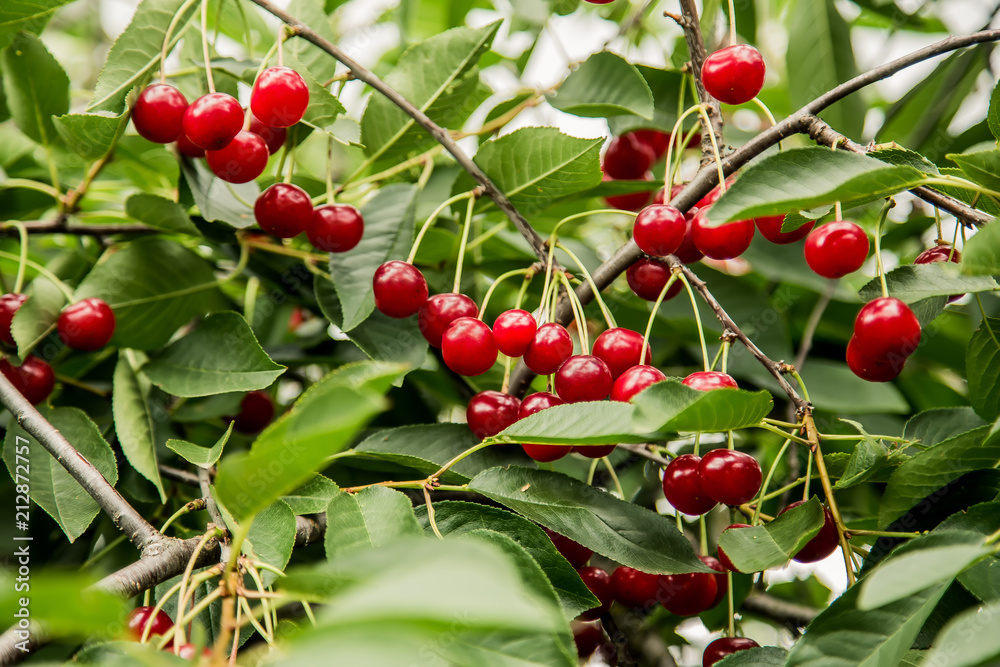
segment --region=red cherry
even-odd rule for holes
[[[244,112],[238,101],[233,97],[224,93],[209,93],[197,99],[185,110],[183,118],[183,131],[187,138],[195,145],[206,150],[219,150],[228,145],[242,130],[244,123]]]
[[[677,457],[670,462],[665,469],[662,484],[665,497],[678,511],[692,516],[703,515],[716,506],[716,501],[710,497],[702,486],[698,470],[701,458],[692,454],[685,454]]]
[[[585,1],[591,4],[596,4],[600,5],[607,4],[614,1],[615,0],[587,0]]]
[[[688,375],[682,382],[684,385],[700,391],[710,391],[716,389],[728,389],[726,388],[739,389],[736,381],[729,375],[725,373],[710,371],[700,371]]]
[[[182,133],[177,140],[177,147],[180,153],[190,158],[203,158],[205,155],[205,150],[191,142],[186,135]]]
[[[573,540],[558,533],[546,527],[542,527],[544,531],[549,537],[557,551],[575,568],[580,568],[586,565],[593,554],[592,550],[579,544]]]
[[[302,325],[304,321],[311,318],[311,313],[304,309],[298,306],[294,306],[289,318],[288,327],[289,331],[294,332]]]
[[[376,308],[385,315],[395,318],[406,318],[417,312],[428,300],[428,288],[425,278],[419,270],[411,264],[397,260],[392,260],[382,264],[376,271],[373,278],[373,289]],[[473,315],[479,313],[477,308]]]
[[[650,192],[646,191],[627,194],[615,195],[605,197],[605,202],[612,208],[631,211],[638,211],[645,207],[650,201]],[[635,180],[652,181],[652,175],[648,172]],[[609,181],[616,180],[605,173],[602,178],[603,181]]]
[[[603,446],[575,446],[571,450],[588,458],[595,459],[599,459],[608,456],[616,449],[616,445],[607,445]]]
[[[666,380],[666,376],[655,367],[646,365],[637,365],[624,372],[614,383],[610,397],[612,401],[630,402],[633,397],[653,384]]]
[[[613,179],[641,179],[657,159],[654,150],[634,135],[630,133],[612,139],[605,154],[602,166],[603,172]]]
[[[649,605],[657,602],[658,594],[660,587],[660,575],[646,573],[627,566],[620,566],[611,574],[611,582],[614,599],[624,606],[643,609]]]
[[[267,164],[269,155],[265,142],[259,135],[246,131],[240,131],[229,144],[218,150],[206,150],[206,157],[208,165],[215,175],[225,181],[232,183],[246,183],[255,179],[262,174]]]
[[[854,324],[854,337],[856,344],[865,356],[873,359],[884,358],[891,360],[901,357],[905,359],[916,349],[921,339],[920,323],[912,311],[905,303],[893,297],[881,297],[869,302],[859,311]]]
[[[925,264],[949,261],[953,263],[961,263],[961,254],[957,249],[953,249],[951,245],[938,245],[924,251],[914,259],[914,264]],[[948,303],[954,302],[962,298],[963,294],[958,294],[949,296]]]
[[[695,245],[705,256],[719,260],[732,259],[741,255],[749,248],[754,235],[754,224],[752,220],[740,220],[731,222],[715,227],[707,226],[707,218],[709,207],[699,209],[692,221],[692,238]]]
[[[55,376],[51,366],[34,355],[30,355],[24,361],[20,367],[13,366],[8,359],[0,359],[0,371],[29,402],[36,405],[46,400],[54,388],[55,384]]]
[[[626,272],[626,279],[629,286],[636,295],[645,300],[655,302],[672,274],[670,267],[666,263],[653,259],[643,258],[631,265]],[[671,285],[663,300],[673,299],[684,288],[679,278]]]
[[[721,574],[711,575],[715,578],[717,589],[716,595],[710,607],[714,607],[725,598],[728,592],[728,579],[725,567],[716,558],[709,556],[699,556],[699,559],[708,567],[720,573]]]
[[[191,661],[196,660],[199,656],[196,645],[190,643],[186,643],[178,647],[175,654],[181,658]],[[211,649],[207,647],[204,647],[201,652],[200,657],[207,658],[211,658],[213,654]]]
[[[761,646],[751,639],[742,637],[723,637],[713,641],[707,646],[703,655],[703,659],[702,663],[703,667],[711,667],[727,656],[737,652]]]
[[[254,116],[267,126],[277,128],[290,127],[301,120],[308,106],[309,100],[309,92],[307,84],[297,72],[287,67],[270,67],[262,72],[255,82],[251,94],[250,106]]]
[[[601,645],[607,641],[607,636],[599,622],[588,622],[572,621],[571,626],[573,637],[579,657],[583,659],[589,658]]]
[[[467,376],[475,376],[483,374],[492,368],[498,357],[498,350],[489,326],[474,317],[464,317],[454,320],[443,335],[441,347],[444,360],[449,368],[460,375]]]
[[[432,296],[421,304],[418,309],[418,327],[421,333],[431,346],[440,348],[443,334],[454,321],[462,317],[470,317],[475,318],[478,314],[478,308],[473,300],[463,294],[445,293]]]
[[[633,138],[649,148],[654,153],[654,160],[658,160],[663,157],[666,153],[673,137],[670,133],[666,133],[658,130],[650,129],[643,129],[630,132]]]
[[[770,242],[776,244],[791,244],[803,238],[813,229],[815,222],[813,221],[806,224],[791,232],[782,232],[781,230],[784,220],[784,215],[760,217],[753,219],[758,231]]]
[[[147,606],[140,606],[130,612],[126,620],[127,635],[137,641],[141,639],[147,625],[149,626],[148,637],[164,635],[173,627],[174,622],[162,609],[158,611],[155,617],[152,616],[155,607]]]
[[[818,534],[796,553],[792,559],[801,563],[813,563],[824,559],[831,555],[839,546],[839,537],[832,513],[824,506],[824,523]],[[804,504],[806,501],[797,501],[788,505],[779,512],[779,516],[789,510]]]
[[[887,382],[896,378],[902,371],[906,358],[896,354],[891,358],[873,357],[868,355],[856,338],[852,337],[849,342],[846,351],[846,361],[851,371],[860,378],[872,382]]]
[[[152,142],[164,144],[176,141],[183,134],[183,119],[188,103],[183,94],[175,87],[165,84],[155,84],[145,88],[139,96],[132,110],[132,120],[136,130],[141,136]]]
[[[740,572],[725,553],[721,546],[717,550],[719,561],[726,570],[734,572]],[[732,524],[722,531],[724,533],[729,530],[741,529],[751,527],[747,524],[738,523],[736,524]]]
[[[549,375],[555,372],[565,360],[569,358],[573,351],[573,343],[568,331],[561,325],[557,323],[547,323],[539,327],[523,356],[523,360],[530,370],[539,375]]]
[[[513,309],[501,313],[494,322],[493,333],[498,349],[505,355],[509,357],[520,357],[524,355],[537,330],[537,323],[533,316],[525,310]]]
[[[269,154],[273,155],[278,152],[284,144],[287,136],[287,129],[267,126],[254,116],[252,115],[248,131],[258,135],[263,139],[267,147]]]
[[[234,431],[246,434],[253,434],[262,431],[273,419],[275,412],[275,407],[272,399],[265,391],[255,390],[247,393],[241,401],[239,414],[232,418]]]
[[[557,368],[554,380],[555,389],[560,398],[569,403],[603,400],[609,396],[613,382],[611,373],[604,361],[594,355],[578,355],[570,357]]]
[[[699,614],[711,608],[714,604],[718,589],[715,575],[707,573],[686,573],[682,574],[666,575],[661,578],[661,605],[673,614],[680,616],[690,616]]]
[[[554,394],[547,392],[535,392],[524,398],[521,404],[518,416],[518,419],[522,419],[536,413],[557,405],[563,405],[566,403]]]
[[[633,237],[636,243],[644,253],[654,256],[667,256],[677,251],[684,239],[687,225],[683,214],[677,209],[667,204],[653,204],[640,211],[634,223],[633,230]]]
[[[603,614],[607,612],[613,600],[613,594],[610,575],[603,569],[596,567],[589,566],[580,568],[576,571],[587,587],[600,602],[600,606],[586,611],[579,615],[579,619],[589,621],[597,620]]]
[[[513,396],[492,390],[478,393],[469,402],[466,412],[467,422],[472,433],[481,440],[496,435],[517,421],[520,404],[520,400]]]
[[[738,105],[748,102],[758,95],[763,86],[765,75],[765,63],[759,51],[750,45],[737,44],[716,51],[707,57],[702,65],[701,78],[706,91],[721,102],[732,105]]]
[[[852,222],[844,221],[835,221],[816,228],[808,236],[805,243],[804,252],[807,263],[814,272],[824,277],[832,279],[840,278],[861,268],[867,258],[870,247],[868,236],[861,227]]]
[[[59,336],[68,347],[79,350],[92,351],[104,347],[113,336],[116,323],[114,313],[107,303],[97,298],[86,298],[65,308],[59,316],[57,325]]]
[[[255,219],[262,230],[280,238],[292,238],[304,231],[312,218],[313,208],[311,200],[307,193],[298,186],[288,183],[276,183],[265,190],[257,199],[254,206]]]
[[[521,445],[525,454],[535,461],[540,462],[552,462],[560,459],[573,451],[573,446],[548,445],[525,443]]]
[[[724,449],[715,449],[705,454],[702,458],[698,471],[702,487],[711,498],[726,505],[737,506],[747,502],[756,496],[761,487],[762,477],[760,465],[752,456],[736,450]]]
[[[357,246],[363,236],[364,224],[361,213],[354,206],[343,204],[328,204],[315,209],[311,220],[306,230],[307,236],[311,244],[316,248],[322,251],[337,253],[347,252]]]
[[[625,371],[641,363],[651,363],[651,350],[647,344],[644,359],[639,359],[642,350],[643,336],[635,331],[619,327],[606,330],[599,335],[593,345],[593,355],[604,361],[611,373],[613,379],[617,379]]]
[[[688,265],[699,261],[704,257],[704,253],[698,248],[694,241],[693,222],[695,216],[700,209],[693,206],[685,215],[686,229],[684,239],[680,246],[674,254],[683,264]]]
[[[523,398],[518,415],[519,420],[555,405],[563,405],[564,401],[549,392],[537,392]],[[544,462],[550,462],[560,459],[572,451],[572,446],[532,444],[522,444],[522,448],[527,455],[535,461]]]
[[[8,345],[15,345],[11,329],[12,319],[17,311],[27,299],[27,295],[16,293],[8,293],[0,296],[0,340]]]

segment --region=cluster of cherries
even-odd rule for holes
[[[69,348],[84,351],[93,351],[104,347],[113,336],[116,323],[113,311],[106,302],[98,298],[86,298],[67,307],[61,312],[57,322],[57,331],[60,338]],[[7,357],[0,360],[0,371],[29,402],[36,405],[46,400],[55,387],[55,375],[51,365],[34,355],[28,355],[20,366],[14,366]],[[27,299],[26,295],[18,293],[10,293],[0,296],[0,342],[12,348],[16,345],[11,329],[13,317]]]
[[[128,615],[126,623],[128,637],[136,641],[141,641],[145,632],[147,638],[164,635],[174,626],[174,622],[167,613],[150,606],[141,606],[132,610]],[[200,657],[194,644],[188,643],[176,646],[172,640],[163,649],[187,660],[194,661],[200,658],[212,658],[212,652],[208,647],[203,648]]]

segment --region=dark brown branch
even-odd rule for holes
[[[163,476],[178,482],[197,487],[201,484],[197,475],[193,473],[171,466],[164,464],[159,464],[158,468],[162,476]]]
[[[139,234],[156,233],[160,230],[138,223],[106,224],[69,224],[67,215],[61,214],[51,221],[33,221],[22,223],[29,234],[67,234],[81,236],[105,236],[117,234]],[[14,225],[8,223],[0,227],[0,233],[8,235],[15,235],[19,232]]]
[[[641,457],[654,462],[665,467],[670,462],[665,458],[649,450],[646,445],[638,444],[620,444],[619,448],[626,450]]]
[[[712,145],[712,133],[714,133],[717,145],[721,152],[723,145],[723,120],[719,102],[709,95],[702,84],[701,75],[702,65],[707,56],[704,40],[700,27],[697,5],[695,0],[680,0],[681,14],[679,23],[683,29],[691,58],[690,65],[700,103],[706,108],[706,112],[711,122],[711,127],[703,127],[701,140],[702,164],[706,166],[715,161]]]
[[[450,153],[461,167],[471,175],[502,212],[506,214],[542,261],[547,259],[548,250],[545,242],[499,188],[492,181],[464,152],[455,142],[448,131],[438,125],[424,113],[378,77],[351,58],[340,49],[294,17],[266,0],[253,0],[253,2],[291,27],[294,33],[310,42],[349,68],[354,78],[362,81],[384,96],[408,115]]]
[[[741,609],[779,622],[791,624],[797,627],[803,627],[807,625],[818,615],[819,611],[813,608],[786,601],[768,594],[757,591],[753,591],[742,605]]]

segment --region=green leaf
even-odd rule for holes
[[[294,546],[296,531],[296,517],[288,505],[282,501],[278,500],[258,513],[251,526],[244,544],[244,552],[256,560],[262,561],[282,570],[287,566]],[[277,579],[276,573],[261,569],[260,574],[265,586],[269,585]]]
[[[966,367],[970,398],[973,407],[977,414],[985,420],[991,422],[995,421],[1000,414],[1000,339],[1000,319],[986,318],[971,338],[966,351]]]
[[[921,184],[926,179],[922,173],[910,166],[895,166],[866,156],[845,151],[832,151],[824,147],[806,147],[787,150],[767,156],[747,168],[710,209],[708,220],[713,225],[748,218],[781,214],[796,210],[809,209],[841,201],[845,207],[875,200],[904,191]]]
[[[326,81],[335,76],[338,62],[318,47],[303,39],[289,40],[285,46],[287,54],[306,67],[307,71],[317,80]],[[325,9],[323,0],[293,0],[288,6],[287,11],[331,43],[338,43],[338,37],[331,25],[330,17]]]
[[[77,287],[75,300],[92,297],[102,298],[114,309],[117,327],[111,344],[141,350],[158,349],[168,342],[177,329],[205,310],[206,302],[216,284],[212,265],[180,244],[162,238],[148,237],[112,247]]]
[[[850,420],[842,419],[856,428],[863,437],[857,444],[849,459],[845,470],[835,485],[835,489],[847,488],[868,480],[873,475],[888,461],[888,449],[881,441],[877,441],[869,435],[859,423]]]
[[[1000,226],[991,224],[977,230],[976,234],[969,239],[963,247],[963,255],[961,265],[962,272],[969,275],[988,276],[1000,274]]]
[[[117,114],[124,110],[126,94],[134,87],[143,84],[152,70],[158,67],[166,31],[177,15],[168,51],[180,40],[184,28],[198,7],[197,3],[191,3],[180,13],[185,0],[143,0],[139,5],[129,25],[115,41],[108,55],[96,85],[93,98],[86,111],[103,110]]]
[[[927,446],[932,446],[950,438],[986,425],[985,421],[977,415],[971,407],[966,406],[951,408],[936,408],[920,412],[908,420],[904,428],[903,438],[907,440],[917,440]]]
[[[287,495],[282,496],[282,500],[289,505],[296,515],[316,514],[325,512],[331,499],[340,492],[339,487],[328,478],[318,474],[313,474],[310,479]]]
[[[112,408],[116,433],[122,450],[132,467],[155,486],[160,495],[161,502],[166,502],[166,495],[159,472],[155,441],[156,421],[150,402],[151,387],[148,379],[138,374],[137,369],[145,360],[145,356],[132,350],[120,349],[113,379]]]
[[[629,113],[652,121],[654,109],[654,100],[649,86],[636,67],[614,53],[604,51],[591,56],[569,75],[549,101],[556,108],[575,115],[600,118]]]
[[[325,547],[327,558],[332,560],[339,555],[355,549],[369,549],[387,544],[400,537],[421,534],[421,529],[416,520],[411,502],[407,496],[396,490],[378,486],[372,486],[353,494],[342,492],[332,498],[327,508],[327,529],[325,535]]]
[[[677,378],[668,378],[667,381],[657,383],[635,397],[633,401],[635,408],[633,423],[635,430],[640,432],[667,431],[726,431],[758,424],[773,409],[773,398],[767,391],[751,392],[741,390],[699,391],[683,385]]]
[[[538,213],[556,200],[596,186],[601,182],[599,151],[604,139],[580,139],[563,134],[554,128],[525,127],[481,145],[474,160],[521,212],[529,217]],[[457,193],[471,189],[474,184],[468,175],[463,174],[457,181],[453,191]]]
[[[955,544],[911,551],[888,560],[876,567],[860,584],[861,590],[857,600],[857,607],[862,610],[871,610],[897,601],[934,585],[954,579],[957,575],[975,562],[991,552],[991,547],[979,545]]]
[[[365,233],[358,245],[350,253],[333,253],[330,257],[330,270],[341,308],[342,319],[336,323],[344,332],[349,332],[367,319],[374,309],[372,279],[377,268],[388,259],[405,259],[412,242],[417,190],[415,186],[408,184],[393,184],[380,189],[376,195],[360,209],[365,223]]]
[[[287,53],[285,59],[285,65],[294,69],[302,76],[309,89],[309,103],[302,120],[307,125],[319,130],[326,130],[334,124],[338,115],[346,111],[339,99],[335,96],[314,77],[307,68]]]
[[[618,136],[634,129],[655,128],[665,132],[671,132],[677,120],[679,97],[683,75],[677,70],[662,69],[641,65],[635,66],[652,92],[654,103],[654,111],[652,123],[638,116],[628,115],[611,116],[607,120],[614,136]],[[684,122],[684,134],[694,126],[694,119],[690,117]]]
[[[6,47],[17,33],[22,30],[36,35],[40,34],[56,10],[72,0],[6,0],[0,8],[0,48]]]
[[[30,498],[55,520],[71,542],[81,536],[100,511],[99,506],[61,464],[30,435],[12,421],[8,426],[4,444],[3,458],[15,484],[25,484],[25,475],[30,479]],[[114,453],[95,425],[84,412],[76,408],[48,408],[40,405],[39,412],[113,485],[117,483],[118,475]],[[28,454],[23,449],[27,442]],[[22,479],[15,477],[20,472]]]
[[[10,558],[11,569],[0,570],[0,612],[16,625],[19,613],[29,612],[29,620],[40,622],[47,637],[84,637],[88,635],[109,636],[115,627],[121,627],[125,614],[125,605],[124,601],[105,591],[92,587],[93,579],[87,574],[38,569],[32,570],[29,578],[19,577],[15,568],[16,558]],[[18,546],[28,545],[31,552],[40,556],[28,542],[21,542]]]
[[[195,235],[200,235],[198,228],[192,223],[190,218],[180,205],[161,196],[149,193],[138,193],[130,196],[125,202],[125,211],[131,217],[151,227],[168,232],[174,232]]]
[[[893,165],[908,165],[924,173],[931,174],[935,174],[939,173],[939,169],[937,165],[918,153],[904,148],[900,146],[891,146],[868,152],[868,156]]]
[[[1000,82],[994,88],[991,95],[987,119],[990,130],[995,138],[1000,142]]]
[[[216,442],[213,446],[209,448],[200,446],[184,440],[170,439],[166,440],[166,446],[190,463],[207,469],[214,465],[220,458],[224,447],[231,435],[234,422],[230,422],[228,429]]]
[[[930,665],[948,665],[948,667],[974,667],[978,665],[995,664],[1000,653],[1000,633],[995,632],[996,622],[1000,609],[1000,602],[994,602],[981,608],[975,607],[969,609],[954,617],[941,631],[935,639],[934,643],[923,664]]]
[[[216,177],[201,161],[184,158],[181,162],[181,191],[188,190],[198,208],[200,215],[208,222],[220,221],[238,229],[246,228],[255,224],[254,210],[244,202],[255,202],[261,190],[255,181],[242,184],[229,184]]]
[[[708,572],[698,559],[686,538],[678,531],[672,520],[642,507],[622,500],[582,482],[558,473],[512,466],[508,468],[493,468],[480,473],[469,484],[469,488],[517,512],[528,519],[541,524],[619,563],[652,573]]]
[[[959,268],[952,263],[939,262],[930,264],[900,266],[885,274],[890,295],[907,303],[913,303],[935,296],[947,296],[955,294],[974,293],[1000,289],[1000,285],[990,276],[969,276],[958,274]],[[880,282],[876,277],[859,290],[859,298],[866,302],[882,296]]]
[[[385,82],[442,127],[457,127],[476,109],[472,104],[476,97],[473,93],[479,84],[478,60],[489,48],[501,22],[495,22],[480,28],[458,27],[436,35],[406,50],[390,73],[385,78]],[[361,122],[362,140],[371,159],[380,158],[384,161],[394,161],[398,158],[419,152],[428,146],[435,144],[435,140],[408,115],[383,95],[372,95]]]
[[[714,664],[718,667],[785,667],[788,650],[773,646],[763,646],[740,651],[729,655]]]
[[[994,467],[1000,460],[1000,438],[987,439],[990,427],[983,427],[951,438],[917,454],[897,468],[890,479],[881,502],[878,525],[883,528],[907,512],[926,496],[971,471]]]
[[[982,186],[995,191],[1000,189],[1000,151],[995,150],[961,154],[949,154],[947,158],[957,163],[968,179]]]
[[[536,413],[516,422],[494,437],[499,441],[512,443],[560,444],[591,445],[649,442],[649,435],[632,433],[631,425],[634,408],[631,404],[606,401],[559,405]]]
[[[227,311],[210,315],[191,333],[177,340],[151,358],[141,370],[153,383],[171,395],[185,397],[195,397],[237,391],[250,391],[269,387],[287,368],[272,361],[260,346],[247,322],[238,313]]]
[[[759,572],[770,568],[782,566],[814,537],[822,527],[824,522],[824,511],[818,498],[814,496],[804,504],[780,515],[773,521],[765,525],[724,531],[719,538],[719,546],[724,549],[727,555],[740,572]]]
[[[567,620],[571,620],[584,611],[598,605],[598,601],[583,583],[573,567],[560,555],[547,535],[537,525],[514,513],[484,505],[457,501],[434,502],[435,518],[438,529],[445,536],[459,535],[484,530],[492,530],[511,538],[525,550],[544,572],[558,596]],[[417,518],[425,527],[429,525],[425,506],[419,506],[416,510]]]
[[[52,118],[67,113],[69,106],[69,79],[60,65],[36,36],[23,32],[17,34],[10,45],[0,53],[0,66],[4,74],[2,81],[6,97],[6,104],[17,127],[32,140],[43,145],[51,145],[58,137]]]
[[[53,119],[56,132],[63,138],[69,148],[85,159],[96,160],[106,155],[113,147],[123,129],[122,124],[124,111],[116,115],[106,110],[92,113],[70,114],[58,116]]]
[[[66,304],[66,298],[62,291],[52,282],[43,276],[36,276],[25,292],[29,299],[15,312],[12,320],[11,331],[18,348],[18,355],[25,359],[30,351],[55,329],[60,312]]]

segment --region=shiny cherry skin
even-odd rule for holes
[[[130,612],[126,620],[126,631],[129,637],[137,641],[141,639],[147,625],[149,626],[148,637],[165,635],[175,624],[168,614],[161,609],[153,616],[154,606],[140,606]]]
[[[791,232],[783,232],[781,231],[785,215],[778,215],[776,216],[770,216],[754,218],[753,220],[756,227],[762,236],[772,243],[781,245],[794,243],[801,239],[806,237],[815,225],[814,221],[806,224]]]
[[[247,393],[241,401],[239,414],[232,418],[234,431],[246,434],[254,434],[263,430],[274,419],[275,409],[273,400],[265,391],[255,390]]]
[[[734,572],[741,572],[734,565],[721,547],[719,547],[717,552],[719,561],[726,570]],[[725,529],[724,529],[723,533],[729,530],[735,530],[751,527],[747,524],[738,523],[736,524],[732,524]]]
[[[574,643],[576,647],[579,658],[584,659],[588,658],[603,644],[609,640],[600,623],[594,622],[590,622],[572,621],[571,626]]]
[[[893,297],[882,297],[873,300],[862,307],[855,320],[853,336],[864,355],[870,358],[884,358],[907,357],[915,351],[921,339],[921,328],[918,320],[910,308],[902,301]]]
[[[251,93],[250,106],[254,116],[267,126],[277,128],[284,128],[292,126],[301,120],[308,106],[309,100],[309,92],[307,84],[296,71],[286,67],[269,67],[261,73],[255,82]]]
[[[832,513],[824,506],[824,523],[818,534],[791,558],[799,563],[813,563],[824,559],[831,555],[839,547],[839,538]],[[789,510],[802,505],[806,501],[797,501],[788,505],[779,512],[779,516]]]
[[[804,248],[805,259],[812,270],[819,275],[831,279],[840,278],[861,268],[867,259],[870,247],[868,236],[862,228],[853,222],[843,221],[834,221],[816,228],[807,237]]]
[[[666,380],[666,376],[657,368],[647,365],[637,365],[627,370],[615,380],[610,396],[611,400],[622,402],[630,402],[633,397],[653,384]]]
[[[717,184],[713,189],[695,204],[695,207],[699,209],[707,207],[716,202],[722,196],[722,190]],[[727,190],[735,181],[737,175],[733,174],[726,178],[725,182]]]
[[[469,402],[466,412],[467,423],[473,434],[481,440],[496,435],[517,421],[521,401],[513,396],[496,391],[488,390],[475,395]]]
[[[0,341],[12,346],[15,344],[11,330],[12,320],[16,312],[24,303],[27,299],[27,295],[16,293],[8,293],[0,296]]]
[[[494,322],[493,333],[499,351],[509,357],[520,357],[524,355],[536,332],[538,327],[536,320],[529,312],[519,309],[511,309],[500,314]]]
[[[476,317],[478,313],[478,308],[473,300],[466,295],[453,293],[435,294],[423,302],[418,309],[418,327],[421,333],[431,346],[440,348],[443,335],[452,322],[462,317]]]
[[[392,260],[382,264],[376,271],[373,278],[373,291],[376,308],[385,315],[399,319],[408,317],[416,313],[428,301],[428,285],[422,273],[411,264],[397,260]]]
[[[606,202],[610,208],[632,211],[638,211],[644,208],[650,201],[651,193],[647,191],[627,194],[613,195],[605,197]],[[652,177],[651,172],[647,172],[636,180],[651,181]],[[615,180],[606,173],[602,177],[603,181]]]
[[[304,231],[312,218],[313,206],[309,195],[298,186],[290,183],[276,183],[265,190],[257,199],[254,206],[255,219],[262,230],[278,238],[292,238]]]
[[[116,321],[113,311],[107,303],[97,298],[86,298],[65,308],[58,317],[57,328],[59,336],[68,347],[78,350],[91,351],[104,347],[114,335]]]
[[[498,351],[491,329],[484,322],[472,317],[462,317],[453,321],[442,337],[441,349],[445,363],[453,371],[464,376],[476,376],[487,372],[495,363],[498,357]]]
[[[704,258],[704,254],[697,246],[694,241],[693,222],[695,217],[700,209],[693,206],[685,215],[686,229],[684,239],[678,249],[674,254],[683,264],[689,265],[699,261]]]
[[[673,137],[668,133],[652,129],[643,129],[630,132],[633,137],[652,151],[656,161],[662,158],[666,153]]]
[[[363,236],[364,228],[363,218],[359,210],[353,206],[344,204],[329,204],[315,208],[311,221],[306,230],[307,236],[311,244],[316,248],[322,251],[334,253],[342,253],[350,250],[357,246]]]
[[[593,554],[592,550],[579,544],[575,541],[543,526],[542,529],[547,534],[557,551],[575,568],[580,568],[586,565]]]
[[[647,344],[644,357],[640,359],[643,343],[643,336],[637,332],[619,327],[606,330],[599,335],[593,344],[592,351],[593,355],[603,360],[610,370],[613,379],[618,379],[626,370],[642,363],[649,364],[651,360],[651,350]]]
[[[766,69],[762,55],[756,48],[743,44],[736,44],[718,50],[708,56],[702,65],[701,78],[706,91],[721,102],[732,105],[738,105],[748,102],[758,95],[763,86]]]
[[[591,621],[599,619],[601,615],[607,612],[614,598],[610,575],[603,569],[591,566],[576,569],[578,574],[588,588],[600,602],[600,606],[583,612],[578,618],[587,621]]]
[[[672,271],[666,263],[651,258],[644,258],[637,261],[626,270],[626,279],[629,286],[638,297],[648,301],[655,302],[672,275]],[[680,280],[675,280],[666,293],[664,300],[672,299],[684,288]]]
[[[852,337],[847,345],[846,358],[847,365],[854,374],[862,379],[872,382],[888,382],[898,377],[905,364],[906,357],[895,355],[891,358],[870,356],[865,351],[863,345],[859,343],[856,337]]]
[[[752,220],[738,220],[714,227],[707,226],[708,207],[699,210],[692,220],[692,239],[696,247],[707,257],[718,260],[733,259],[743,254],[749,247],[753,239],[755,227]]]
[[[193,101],[184,112],[183,121],[183,131],[187,138],[195,145],[207,151],[223,149],[242,131],[244,123],[244,110],[235,98],[225,93],[209,93]]]
[[[615,600],[626,607],[642,609],[657,602],[658,594],[660,587],[660,575],[647,573],[627,566],[620,566],[611,574],[611,583],[613,595]]]
[[[218,178],[231,183],[246,183],[255,179],[262,174],[268,162],[269,154],[263,138],[256,134],[248,131],[240,131],[229,144],[218,150],[206,150],[206,159],[209,167]]]
[[[927,264],[939,262],[944,262],[961,263],[961,253],[950,245],[938,245],[921,253],[914,259],[914,264]],[[948,303],[954,302],[962,298],[963,294],[958,294],[949,296]]]
[[[606,399],[610,393],[613,383],[612,375],[604,361],[594,355],[576,355],[570,357],[560,365],[555,374],[554,385],[558,396],[567,403],[571,403],[591,401],[600,401]]]
[[[720,574],[711,575],[715,578],[717,589],[716,595],[710,607],[714,607],[725,598],[728,592],[728,579],[725,568],[718,559],[710,556],[699,556],[699,559],[706,565]]]
[[[31,404],[36,405],[46,400],[53,390],[55,385],[55,375],[50,365],[33,355],[29,355],[19,367],[13,366],[7,358],[0,359],[0,371]]]
[[[628,133],[612,139],[605,154],[602,166],[604,172],[613,179],[641,179],[652,165],[656,159],[655,151],[632,133]]]
[[[698,473],[702,487],[711,498],[725,505],[737,506],[747,502],[754,498],[760,489],[762,480],[762,473],[759,463],[751,456],[743,452],[723,448],[710,451],[703,456],[698,468]]]
[[[716,389],[739,389],[736,382],[729,374],[713,371],[700,371],[688,375],[682,382],[684,385],[700,391],[710,391]]]
[[[698,470],[701,461],[701,457],[691,454],[684,454],[675,458],[666,466],[662,483],[664,495],[674,508],[683,513],[694,516],[703,515],[716,506],[717,502],[709,496],[702,486]]]
[[[703,655],[702,663],[703,667],[711,667],[727,656],[740,651],[760,647],[758,643],[751,639],[743,637],[722,637],[713,641],[707,646]]]
[[[269,154],[273,155],[278,152],[284,144],[287,137],[287,129],[267,126],[254,116],[251,116],[251,121],[248,130],[253,133],[258,135],[265,141]]]
[[[587,0],[585,1],[591,4],[596,4],[600,5],[607,4],[614,1],[615,0]]]
[[[642,251],[648,255],[661,257],[669,255],[677,251],[684,239],[686,232],[687,224],[683,213],[670,205],[662,204],[654,204],[641,210],[634,223],[633,230],[633,239]]]
[[[692,616],[708,610],[713,606],[717,594],[718,588],[715,575],[707,573],[686,573],[684,574],[664,575],[661,579],[661,605],[673,614],[680,616]]]
[[[549,323],[539,326],[522,359],[529,369],[539,375],[549,375],[553,373],[572,355],[573,349],[572,340],[566,328],[557,323]]]
[[[522,400],[518,416],[518,420],[522,419],[543,410],[556,405],[563,405],[564,401],[555,395],[548,392],[536,392],[526,397]],[[538,462],[551,462],[559,459],[572,452],[573,446],[532,444],[522,444],[522,448],[529,457]]]
[[[177,150],[183,155],[190,158],[203,158],[206,153],[204,149],[196,145],[182,133],[177,140]]]
[[[132,121],[137,132],[149,141],[162,144],[170,143],[177,140],[183,134],[183,119],[188,103],[184,95],[175,87],[165,84],[155,84],[145,88],[138,97],[132,111]]]
[[[572,451],[588,458],[595,459],[599,459],[608,456],[616,449],[616,445],[593,446],[587,445],[589,446],[575,446]]]

